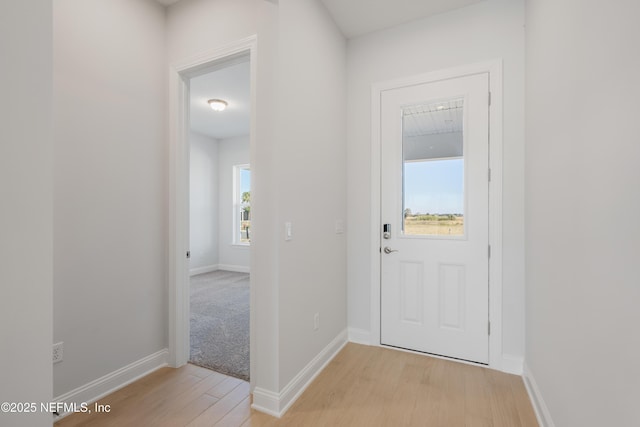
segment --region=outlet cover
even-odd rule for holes
[[[52,355],[52,360],[54,364],[57,363],[61,362],[63,359],[63,342],[58,342],[60,343],[53,344]]]

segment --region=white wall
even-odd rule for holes
[[[55,156],[54,179],[54,341],[64,341],[64,361],[54,366],[54,395],[58,396],[160,350],[166,347],[166,231],[165,104],[166,82],[164,8],[154,1],[56,0],[54,4],[54,107]]]
[[[370,263],[371,229],[370,217],[371,203],[371,173],[370,148],[371,110],[370,93],[372,83],[468,64],[502,58],[504,66],[504,119],[503,241],[503,353],[509,357],[522,358],[524,351],[524,167],[524,17],[522,0],[488,0],[478,4],[350,40],[348,48],[349,103],[348,108],[348,210],[349,214],[348,251],[348,302],[349,326],[365,338],[370,330],[370,305],[371,267]]]
[[[638,161],[640,156],[638,109],[640,64],[638,49],[640,4],[627,0],[613,2],[532,0],[527,2],[527,67],[526,234],[527,308],[526,361],[556,426],[639,426],[640,338],[637,327],[640,323],[640,294],[638,260],[640,252],[640,202]]]
[[[346,327],[346,248],[344,236],[334,234],[334,221],[346,216],[345,185],[346,180],[345,145],[346,112],[344,105],[346,89],[346,50],[345,41],[324,9],[316,0],[270,2],[262,0],[184,0],[168,8],[168,60],[175,63],[254,34],[258,36],[257,81],[255,87],[257,94],[254,140],[251,145],[252,189],[252,232],[251,260],[252,286],[255,291],[255,353],[252,347],[252,381],[257,387],[277,393],[334,338]],[[291,242],[283,242],[284,221],[293,221],[294,237]],[[321,313],[321,328],[313,333],[313,315],[316,311]]]
[[[278,242],[280,338],[280,388],[284,386],[333,339],[346,328],[346,239],[344,234],[335,234],[335,221],[346,217],[346,42],[321,3],[315,0],[280,0],[280,111],[276,169],[278,210],[276,225]],[[291,221],[293,226],[293,240],[285,242],[283,237],[285,221]],[[313,332],[313,313],[320,313],[320,330]]]
[[[51,115],[52,91],[51,71],[52,67],[52,5],[50,1],[0,2],[0,55],[2,62],[0,85],[3,101],[0,105],[0,261],[0,340],[2,347],[0,354],[0,402],[50,402],[52,398],[52,365],[51,361],[52,327],[52,194],[52,119]],[[0,424],[18,427],[51,426],[52,414],[36,412],[31,414],[12,414],[0,413]]]
[[[252,346],[252,384],[267,390],[278,391],[278,358],[277,253],[273,248],[276,237],[280,237],[276,224],[276,201],[273,195],[274,187],[273,146],[276,141],[276,109],[274,101],[277,95],[278,23],[278,5],[262,0],[182,0],[168,9],[166,43],[169,64],[174,64],[253,35],[258,37],[257,61],[254,65],[257,70],[255,90],[257,101],[255,106],[257,113],[253,125],[255,142],[251,148],[252,174],[254,178],[252,189],[252,257],[251,261],[252,283],[257,303],[254,308],[252,323],[256,326]]]
[[[190,269],[196,273],[208,267],[238,271],[250,271],[250,246],[233,244],[233,220],[234,210],[233,206],[234,166],[250,163],[250,143],[248,135],[218,140],[192,132],[190,138],[190,248],[191,254]]]
[[[189,249],[191,253],[190,270],[196,273],[207,267],[213,268],[219,264],[219,251],[218,247],[219,233],[219,195],[218,172],[219,168],[218,141],[212,138],[191,131],[189,140],[190,144],[190,177],[189,181],[190,195],[190,225],[190,240]]]
[[[221,269],[228,269],[249,270],[250,262],[250,246],[233,245],[233,234],[234,230],[233,221],[234,214],[233,199],[234,175],[233,166],[250,163],[250,146],[249,135],[219,140],[219,162],[217,167],[219,176],[220,189],[218,202],[219,212],[219,239],[218,243],[219,249],[219,264]]]

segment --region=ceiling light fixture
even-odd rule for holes
[[[215,111],[219,112],[225,110],[228,104],[226,101],[219,99],[211,99],[207,101],[211,108]]]

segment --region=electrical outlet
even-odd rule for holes
[[[315,313],[314,318],[314,331],[317,331],[319,328],[319,324],[320,320],[319,317],[319,313]]]
[[[58,342],[60,343],[53,344],[52,357],[53,364],[61,362],[63,359],[63,342]]]

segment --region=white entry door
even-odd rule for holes
[[[489,76],[485,73],[383,91],[381,95],[382,184],[381,205],[381,344],[488,364],[488,296],[488,260],[489,182],[488,170],[489,148]]]

